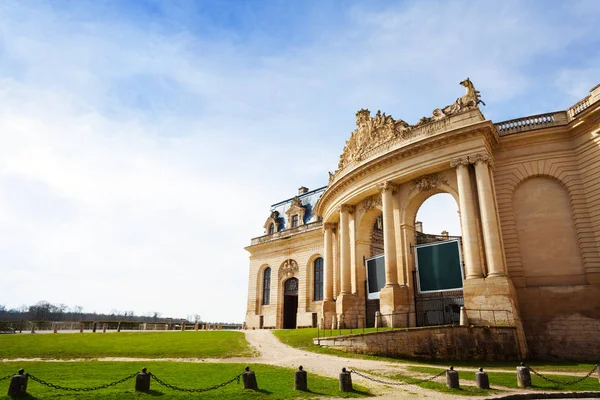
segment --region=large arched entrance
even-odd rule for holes
[[[451,195],[447,193],[438,193],[429,197],[421,203],[414,219],[414,247],[413,252],[415,268],[413,272],[416,324],[420,326],[455,324],[459,322],[460,316],[460,307],[464,304],[462,287],[465,274],[462,256],[462,235],[458,213],[458,205]]]
[[[296,329],[298,302],[298,279],[294,278],[290,278],[284,282],[284,292],[283,327],[285,329]]]

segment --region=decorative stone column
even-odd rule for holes
[[[479,253],[478,237],[477,233],[475,209],[475,204],[471,187],[469,168],[470,162],[467,157],[455,159],[451,161],[451,167],[456,168],[458,190],[459,194],[460,218],[461,219],[463,248],[467,274],[466,279],[471,279],[482,278],[482,268]]]
[[[379,186],[382,198],[383,220],[383,227],[385,266],[386,282],[386,286],[398,285],[397,272],[397,267],[395,239],[392,198],[392,186],[388,181]]]
[[[353,212],[353,206],[343,205],[340,208],[340,224],[339,228],[340,232],[340,262],[341,288],[340,295],[351,294],[350,248],[349,221],[349,214]]]
[[[405,296],[398,283],[396,249],[393,212],[393,200],[392,195],[395,188],[393,184],[388,181],[378,185],[382,198],[384,249],[386,281],[386,285],[380,292],[380,308],[382,320],[386,326],[399,326],[406,325],[407,318],[406,315],[396,315],[401,305],[403,305]],[[401,312],[406,312],[403,307]]]
[[[477,190],[480,203],[480,210],[485,251],[488,269],[488,277],[504,276],[505,274],[503,251],[500,236],[499,225],[496,210],[496,201],[491,182],[489,165],[492,161],[490,156],[486,153],[480,153],[469,157],[469,161],[474,163],[477,185]]]
[[[354,207],[349,205],[342,205],[340,208],[339,237],[340,255],[340,275],[341,290],[336,301],[336,310],[339,319],[343,321],[345,327],[355,327],[356,319],[356,310],[354,310],[354,297],[351,291],[351,260],[349,222],[349,215],[354,212]]]
[[[332,315],[336,313],[335,302],[333,299],[333,256],[333,234],[335,227],[335,223],[326,223],[323,225],[324,233],[324,296],[322,304],[322,317],[324,322],[324,326],[330,326]]]

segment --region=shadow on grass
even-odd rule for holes
[[[19,396],[7,396],[7,398],[14,399],[22,400],[23,399],[38,399],[38,397],[36,397],[28,393],[28,394],[23,395]]]
[[[163,396],[165,395],[165,393],[154,390],[150,390],[147,392],[145,392],[145,394],[156,397]]]
[[[353,389],[352,392],[366,397],[375,397],[375,394],[366,391],[355,389]]]
[[[256,392],[261,393],[269,395],[273,393],[274,392],[269,391],[265,389],[257,389],[252,391]]]

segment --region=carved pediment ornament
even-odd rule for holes
[[[423,192],[429,191],[443,184],[448,184],[448,183],[444,176],[437,173],[427,175],[415,180],[414,179],[415,188],[420,191]]]
[[[410,125],[402,120],[396,120],[391,116],[379,111],[372,118],[369,109],[361,109],[356,114],[356,123],[357,127],[352,133],[350,138],[346,143],[340,158],[336,172],[342,169],[351,162],[361,162],[365,157],[367,152],[384,143],[394,139],[407,139],[415,128],[467,111],[478,108],[478,104],[486,105],[480,98],[480,92],[475,89],[473,84],[469,78],[459,83],[466,88],[466,93],[452,104],[441,109],[435,109],[430,117],[424,117],[415,125]],[[332,183],[335,173],[329,175],[329,182]]]
[[[366,213],[367,212],[377,207],[378,206],[382,205],[381,195],[374,195],[365,199],[362,204],[361,210]]]
[[[295,275],[295,273],[297,273],[299,269],[298,264],[295,260],[291,259],[286,259],[281,265],[279,269],[279,275],[280,279],[286,277],[291,277]]]

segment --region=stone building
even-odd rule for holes
[[[310,191],[302,186],[295,198],[273,205],[265,224],[265,235],[251,240],[248,301],[246,323],[249,328],[287,328],[321,326],[372,327],[374,312],[379,311],[377,324],[408,327],[431,325],[425,317],[439,311],[444,318],[435,324],[453,323],[461,305],[471,326],[514,326],[521,356],[598,359],[600,351],[600,175],[600,84],[592,89],[589,95],[568,109],[496,123],[486,119],[480,110],[480,96],[469,79],[461,82],[467,92],[455,102],[412,125],[378,111],[374,117],[365,109],[356,112],[356,127],[346,144],[335,172],[330,174],[327,187]],[[416,211],[427,198],[438,193],[450,193],[458,203],[462,234],[459,243],[461,287],[453,291],[423,291],[416,254],[423,236],[415,228]],[[380,254],[386,283],[377,293],[378,300],[369,297],[367,261]],[[439,240],[448,241],[447,232]]]

